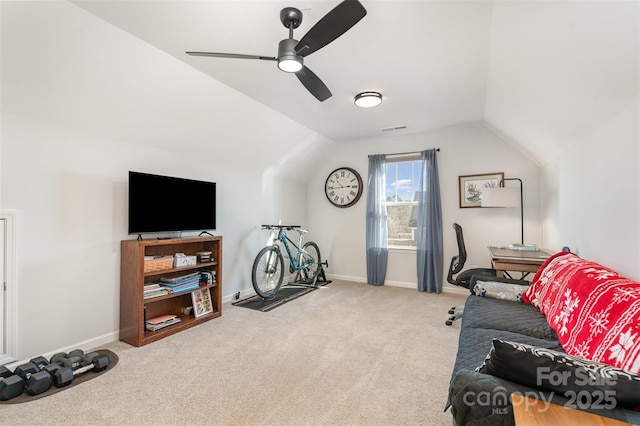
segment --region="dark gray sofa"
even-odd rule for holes
[[[485,374],[475,371],[477,367],[481,366],[491,349],[493,339],[501,339],[564,352],[558,341],[555,331],[550,328],[544,315],[535,307],[514,301],[472,295],[466,300],[462,322],[457,355],[451,379],[446,409],[450,409],[455,424],[460,426],[473,425],[514,425],[513,409],[509,397],[512,393],[517,392],[522,394],[533,393],[563,406],[568,400],[556,392],[546,392],[538,388],[531,388],[493,375]],[[586,407],[585,411],[591,411],[597,414],[636,424],[640,424],[640,413],[619,408],[593,411]],[[475,283],[475,279],[471,280],[471,289]],[[521,284],[529,284],[525,280]]]

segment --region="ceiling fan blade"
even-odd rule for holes
[[[331,97],[332,95],[330,91],[327,87],[310,69],[304,66],[301,70],[295,73],[300,82],[306,87],[309,92],[313,95],[321,102],[322,102]]]
[[[197,52],[187,51],[186,54],[193,56],[219,57],[223,58],[246,59],[253,59],[266,60],[277,61],[277,57],[272,57],[253,55],[239,54],[227,53],[205,52]]]
[[[356,0],[345,0],[329,12],[308,31],[305,35],[298,43],[295,48],[297,54],[304,57],[320,49],[338,38],[363,18],[367,12],[361,3]]]

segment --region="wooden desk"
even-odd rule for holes
[[[546,259],[554,253],[541,249],[534,251],[526,251],[497,247],[488,247],[491,255],[492,266],[497,272],[498,277],[503,277],[505,271],[511,271],[527,273],[535,273]]]
[[[546,403],[540,400],[531,398],[518,394],[512,394],[513,412],[516,426],[555,426],[578,425],[601,426],[631,426],[631,424],[625,422],[562,406],[551,403]]]

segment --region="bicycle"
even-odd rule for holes
[[[317,288],[318,277],[321,274],[324,280],[324,273],[322,269],[322,265],[326,266],[328,262],[322,263],[319,249],[316,243],[309,241],[302,246],[303,235],[309,232],[296,225],[262,225],[262,229],[270,230],[270,237],[266,247],[260,250],[254,261],[252,269],[252,281],[254,289],[259,296],[265,299],[274,298],[279,289],[284,278],[284,259],[279,243],[285,248],[289,261],[289,269],[290,273],[297,272],[293,283]],[[299,239],[297,244],[289,238],[285,231],[296,230],[299,234]],[[292,255],[290,245],[294,248],[296,254]]]

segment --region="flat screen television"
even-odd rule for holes
[[[216,229],[216,183],[129,171],[128,233],[133,234],[190,231],[204,231]]]

